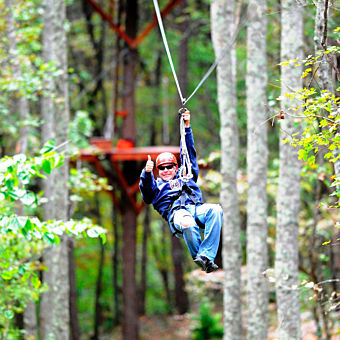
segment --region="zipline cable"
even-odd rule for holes
[[[189,97],[184,101],[183,105],[185,105],[193,96],[197,91],[210,75],[214,70],[222,59],[227,51],[228,50],[233,46],[235,42],[239,32],[242,28],[246,26],[246,23],[242,25],[238,24],[233,37],[232,38],[230,43],[225,46],[218,57],[216,57],[214,62],[203,77]],[[239,22],[243,21],[243,20],[242,16]]]
[[[155,10],[158,21],[159,26],[164,45],[168,58],[175,81],[182,105],[184,106],[185,100],[185,99],[182,94],[180,87],[175,70],[172,59],[170,51],[168,45],[164,29],[161,15],[159,7],[157,0],[153,0]]]
[[[165,33],[161,15],[159,7],[157,0],[153,0],[155,10],[160,30],[163,41],[167,54],[168,58],[172,71],[175,81],[180,98],[181,99],[182,107],[183,108],[185,104],[189,101],[210,75],[222,59],[227,50],[230,49],[235,42],[238,34],[241,28],[247,24],[242,25],[238,25],[237,29],[231,42],[224,48],[220,54],[215,60],[201,80],[193,91],[188,98],[184,98],[181,91],[172,60]],[[243,21],[241,17],[240,22]]]

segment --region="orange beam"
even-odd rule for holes
[[[134,48],[136,48],[145,38],[158,24],[157,19],[155,13],[154,16],[153,21],[148,24],[147,25],[141,33],[134,39],[133,44]],[[165,7],[161,12],[161,17],[163,18],[167,16],[175,6],[179,4],[182,0],[171,0]]]
[[[113,18],[110,14],[106,14],[102,7],[95,1],[93,0],[87,0],[93,8],[94,9],[99,13],[102,18],[103,19],[108,22],[110,26],[121,38],[125,40],[128,45],[132,48],[134,40],[127,35],[126,32],[119,27],[113,23]]]
[[[107,14],[101,6],[94,0],[87,0],[93,8],[93,9],[99,13],[103,20],[107,21],[112,29],[128,44],[131,49],[136,49],[137,47],[145,38],[157,25],[157,19],[155,15],[152,22],[148,23],[141,33],[134,39],[127,35],[125,31],[118,26],[114,24],[113,19],[112,13]],[[161,17],[163,18],[167,16],[175,6],[176,6],[183,0],[170,0],[161,12]],[[110,3],[110,8],[112,6]]]

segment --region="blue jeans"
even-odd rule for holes
[[[220,234],[223,221],[223,212],[221,206],[217,204],[212,204],[206,203],[198,206],[192,205],[187,205],[174,213],[173,223],[177,230],[181,231],[186,244],[193,259],[198,255],[203,255],[213,261],[215,258],[218,250],[220,239]],[[195,220],[196,218],[206,226],[202,230],[197,224]],[[202,241],[200,232],[204,232],[204,237]]]

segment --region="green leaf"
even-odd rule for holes
[[[13,276],[12,272],[8,271],[4,271],[6,272],[1,273],[1,277],[5,280],[10,280]]]
[[[12,319],[14,316],[14,312],[10,310],[5,310],[4,312],[4,316],[8,319]]]
[[[305,161],[307,160],[308,156],[308,152],[306,150],[302,149],[301,148],[298,152],[299,157],[297,158],[302,159]]]
[[[38,289],[41,285],[41,281],[40,280],[37,276],[33,276],[31,280],[31,282],[34,288]]]
[[[45,154],[52,151],[55,147],[55,142],[51,140],[49,141],[47,141],[44,145],[40,151],[40,154]]]
[[[102,243],[105,244],[107,239],[106,240],[106,235],[107,234],[103,233],[99,235],[102,240]]]
[[[21,199],[22,203],[27,206],[30,206],[34,204],[35,202],[36,204],[36,195],[32,192],[27,192]]]
[[[22,229],[23,234],[25,235],[29,234],[27,233],[33,230],[33,225],[30,220],[31,219],[27,218],[26,222],[23,228]]]
[[[329,124],[328,123],[326,119],[322,119],[324,120],[321,120],[319,126],[321,127],[325,127]]]
[[[102,234],[104,230],[103,228],[99,227],[93,227],[88,230],[87,231],[87,235],[91,238],[95,238]]]
[[[52,169],[51,161],[46,159],[45,158],[42,162],[42,167],[45,172],[45,173],[50,174]]]

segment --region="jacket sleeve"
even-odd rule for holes
[[[158,191],[157,185],[152,172],[146,172],[143,168],[140,178],[139,188],[142,196],[143,201],[147,204],[151,204],[156,195],[157,195]]]
[[[190,160],[192,167],[193,181],[197,182],[199,171],[199,169],[197,161],[197,154],[195,149],[193,135],[191,127],[187,127],[186,129],[185,127],[185,139],[188,152]],[[183,165],[182,152],[181,153],[181,162]],[[182,151],[182,145],[181,146],[181,151]]]

